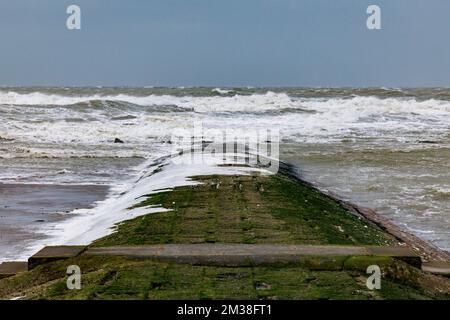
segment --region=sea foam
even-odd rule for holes
[[[105,200],[97,203],[94,209],[79,209],[71,212],[72,217],[60,223],[49,224],[39,231],[46,234],[46,239],[35,242],[20,253],[21,254],[13,259],[25,259],[45,246],[54,245],[86,245],[97,239],[112,233],[117,223],[135,218],[139,216],[159,212],[164,212],[168,210],[160,206],[139,208],[131,208],[143,200],[148,196],[166,190],[171,190],[177,187],[201,184],[189,177],[208,175],[247,175],[253,172],[266,175],[273,174],[263,168],[231,166],[220,166],[223,162],[223,156],[230,157],[230,155],[218,154],[209,158],[203,163],[190,163],[189,159],[182,159],[191,157],[191,153],[172,157],[165,157],[145,166],[140,178],[135,181],[130,181],[114,188],[112,195]],[[235,163],[234,153],[231,161]]]

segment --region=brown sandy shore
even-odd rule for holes
[[[62,221],[71,217],[68,213],[76,209],[85,208],[90,208],[97,201],[103,200],[107,195],[109,187],[100,185],[68,185],[46,184],[0,184],[0,260],[13,257],[21,253],[27,245],[31,245],[38,240],[47,238],[40,230],[48,224],[55,223]]]
[[[294,177],[301,183],[316,189],[332,198],[341,204],[345,208],[351,212],[364,217],[370,222],[379,227],[386,232],[394,237],[402,243],[410,247],[421,257],[424,262],[433,261],[450,261],[450,253],[441,249],[430,243],[416,236],[407,230],[400,227],[394,222],[370,208],[363,207],[349,201],[344,200],[337,194],[327,190],[324,190],[312,183],[303,179],[301,176],[301,172],[298,167],[285,163],[281,163],[279,169]]]

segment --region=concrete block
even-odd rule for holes
[[[25,260],[25,262],[3,262],[0,266],[0,279],[12,276],[22,272],[24,272],[28,270],[28,264]]]
[[[45,264],[49,262],[68,259],[79,255],[85,251],[86,246],[49,246],[44,248],[28,259],[28,269],[30,270],[40,265]]]

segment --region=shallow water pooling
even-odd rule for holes
[[[48,238],[45,231],[48,226],[52,224],[56,224],[72,217],[72,212],[80,208],[92,208],[95,203],[105,198],[108,193],[108,187],[100,185],[71,185],[49,184],[25,184],[0,184],[0,253],[1,251],[0,261],[15,259],[22,254],[23,250],[28,246],[32,246],[34,242]]]

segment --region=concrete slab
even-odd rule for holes
[[[359,246],[319,246],[297,245],[269,245],[231,244],[170,244],[165,245],[108,247],[88,248],[85,255],[110,255],[152,259],[160,261],[194,264],[230,266],[237,266],[286,264],[299,263],[317,267],[317,269],[323,268],[336,270],[344,268],[344,259],[355,256],[371,256],[409,259],[420,264],[420,258],[412,251],[403,247],[390,247],[376,248]]]
[[[34,268],[39,265],[58,260],[63,260],[80,255],[80,254],[86,250],[86,246],[49,246],[44,248],[28,259],[28,269],[30,270]]]
[[[450,276],[450,261],[435,261],[431,262],[427,262],[422,265],[422,270],[426,272],[430,272],[430,273],[443,275],[448,276]]]
[[[28,264],[25,260],[25,262],[3,262],[0,266],[0,279],[15,275],[19,273],[24,272],[28,270]]]
[[[366,249],[362,247],[345,246],[312,246],[290,245],[258,245],[236,244],[169,244],[167,245],[131,246],[105,247],[99,248],[89,248],[86,252],[87,255],[121,255],[143,257],[150,257],[154,256],[163,257],[175,256],[177,257],[200,256],[251,256],[249,255],[258,256],[303,255],[368,255]]]
[[[386,256],[398,259],[403,261],[407,263],[420,269],[422,264],[421,258],[409,247],[403,246],[388,246],[384,247],[370,246],[365,248],[367,248],[369,254],[373,256]]]

